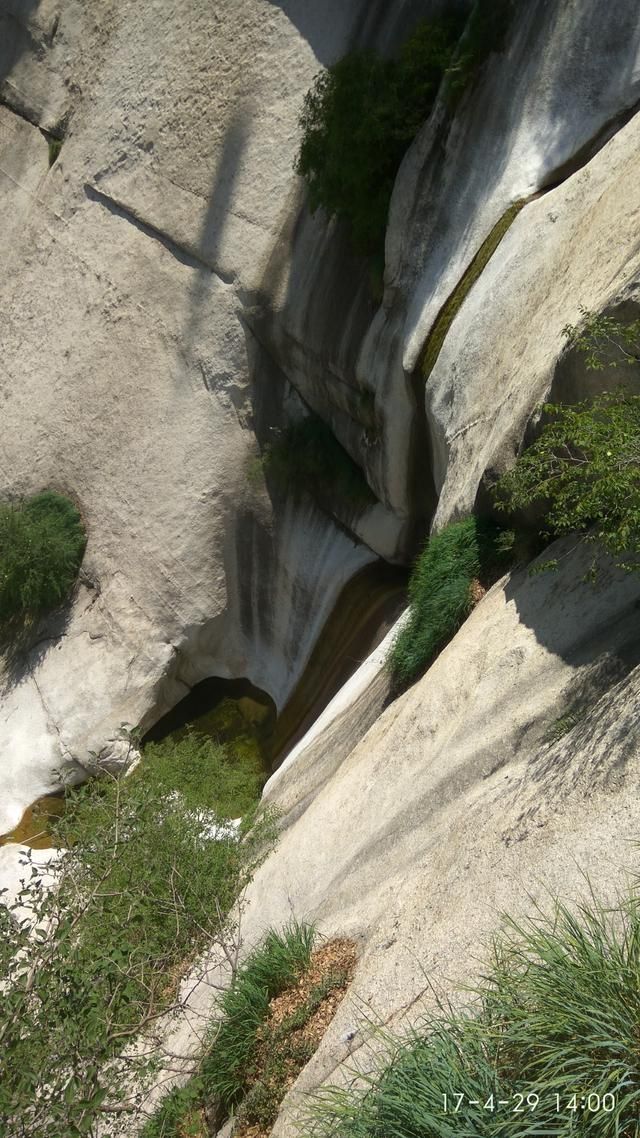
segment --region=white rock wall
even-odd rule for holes
[[[300,100],[323,58],[344,52],[363,6],[337,6],[329,27],[316,22],[303,5],[247,0],[215,6],[194,1],[188,5],[30,5],[0,4],[3,26],[11,29],[0,64],[0,93],[16,114],[2,108],[0,174],[7,217],[0,284],[3,429],[0,454],[0,492],[20,496],[51,485],[78,500],[89,534],[84,576],[66,627],[47,621],[26,669],[7,664],[0,715],[0,751],[3,763],[0,833],[11,826],[34,795],[55,786],[61,766],[75,771],[95,753],[105,762],[120,762],[128,750],[118,733],[122,723],[150,722],[205,674],[246,675],[283,704],[341,587],[373,554],[309,504],[276,515],[262,485],[248,478],[255,459],[248,342],[242,306],[258,282],[289,207]],[[60,157],[48,171],[46,140],[27,119],[51,129],[67,121],[67,135]]]

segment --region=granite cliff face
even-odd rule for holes
[[[563,328],[585,308],[636,313],[640,283],[640,21],[635,0],[514,2],[510,29],[454,110],[442,98],[406,156],[395,184],[387,234],[384,294],[378,303],[341,227],[309,214],[294,170],[300,102],[316,71],[359,44],[390,50],[420,18],[453,6],[428,0],[391,3],[230,0],[220,4],[81,4],[0,0],[0,178],[7,220],[0,258],[3,423],[0,489],[5,496],[54,486],[78,500],[90,534],[83,574],[69,615],[46,622],[25,666],[6,660],[0,718],[0,833],[11,826],[31,799],[55,785],[62,767],[81,774],[94,759],[114,766],[128,757],[121,723],[149,725],[205,676],[248,677],[283,707],[344,582],[375,557],[406,563],[426,525],[439,526],[485,502],[484,476],[510,465],[546,394],[571,399],[607,383],[564,346]],[[351,680],[265,789],[283,816],[283,836],[251,887],[246,919],[247,943],[292,914],[316,919],[324,933],[357,937],[362,953],[354,991],[390,1023],[423,1006],[424,970],[446,985],[466,978],[501,909],[522,913],[530,895],[577,892],[585,866],[598,886],[610,890],[633,862],[640,818],[636,801],[640,583],[603,559],[597,585],[587,584],[584,548],[565,542],[558,574],[529,577],[521,570],[495,585],[424,678],[388,707],[382,650]],[[302,401],[322,417],[365,473],[377,503],[364,510],[273,493],[257,460],[261,448]],[[340,1073],[359,1040],[354,1004],[346,1003],[286,1103],[275,1133],[288,1136],[302,1091]],[[569,734],[555,738],[553,725],[569,711],[579,716]],[[47,138],[65,137],[58,161],[49,170]],[[177,1051],[194,1042],[187,1020],[176,1029]],[[211,989],[202,984],[192,996],[199,1011],[210,1007]]]
[[[127,757],[128,745],[119,738],[121,724],[150,724],[205,675],[246,676],[283,705],[343,584],[379,551],[395,557],[399,523],[382,503],[360,518],[347,508],[337,522],[308,501],[282,500],[274,507],[255,459],[294,396],[285,362],[255,339],[266,278],[273,279],[275,257],[287,274],[307,256],[287,238],[304,208],[294,169],[300,102],[318,68],[359,42],[389,45],[437,4],[330,5],[319,18],[303,3],[244,2],[155,6],[2,4],[3,54],[0,64],[0,172],[9,226],[3,245],[3,494],[22,495],[48,484],[73,495],[83,511],[89,536],[82,583],[65,627],[45,626],[26,669],[8,671],[0,728],[5,765],[0,830],[9,829],[30,799],[55,785],[59,768],[82,771],[92,757],[112,766]],[[329,324],[332,297],[320,300],[311,281],[297,294]],[[44,133],[65,141],[51,170]],[[333,366],[329,343],[317,366],[329,377]],[[319,219],[311,225],[331,245]]]

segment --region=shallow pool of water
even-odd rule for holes
[[[64,797],[60,795],[49,795],[36,800],[25,812],[18,826],[12,831],[5,835],[0,835],[0,845],[11,843],[19,843],[35,849],[47,849],[56,848],[56,843],[49,830],[50,820],[61,815],[64,809]]]

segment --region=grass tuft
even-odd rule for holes
[[[403,1038],[386,1036],[386,1056],[379,1067],[360,1080],[361,1090],[329,1089],[316,1096],[301,1132],[307,1138],[483,1138],[635,1138],[640,1134],[640,910],[637,898],[626,899],[612,912],[592,898],[575,912],[558,903],[549,917],[539,915],[520,924],[510,919],[496,941],[487,971],[475,992],[476,1009],[463,1015],[444,1008]]]
[[[144,1129],[142,1138],[175,1138],[190,1131],[184,1129],[184,1120],[191,1117],[195,1124],[209,1108],[222,1122],[240,1102],[248,1091],[248,1079],[260,1029],[267,1017],[270,1001],[292,983],[309,966],[316,932],[312,926],[292,921],[281,933],[270,930],[261,945],[251,953],[239,969],[231,986],[224,994],[220,1003],[221,1017],[214,1029],[211,1043],[202,1061],[199,1071],[186,1086],[173,1091]]]
[[[388,663],[396,684],[400,686],[408,684],[424,670],[460,627],[473,607],[474,599],[474,582],[485,581],[505,567],[510,556],[507,533],[489,521],[470,517],[451,525],[432,537],[415,564],[409,583],[410,612],[408,621],[392,645]]]
[[[545,742],[553,743],[558,741],[570,732],[583,720],[586,713],[586,709],[579,710],[577,709],[561,716],[555,719],[551,725],[545,737]]]
[[[47,490],[16,504],[0,503],[0,622],[4,623],[15,618],[33,617],[61,603],[68,595],[76,578],[85,549],[86,537],[79,512],[72,502],[60,494]]]

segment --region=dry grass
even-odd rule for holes
[[[247,1105],[240,1108],[237,1123],[233,1131],[234,1138],[269,1138],[279,1105],[296,1080],[303,1067],[317,1049],[343,998],[353,975],[356,963],[356,950],[352,941],[345,939],[336,939],[328,942],[313,953],[309,967],[292,986],[271,1001],[268,1017],[258,1035],[257,1046],[252,1068]]]
[[[479,603],[487,592],[487,588],[482,584],[478,578],[474,578],[471,583],[469,593],[471,602],[474,607]]]

